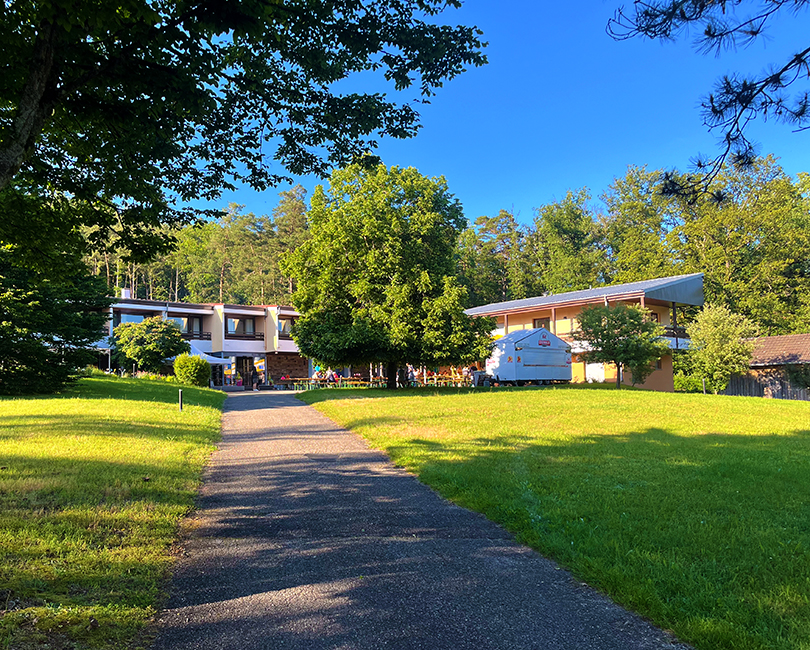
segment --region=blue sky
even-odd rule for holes
[[[606,34],[605,25],[622,0],[586,0],[578,2],[541,2],[537,0],[466,0],[463,9],[444,12],[445,23],[475,24],[483,30],[489,65],[472,69],[446,84],[421,111],[423,128],[414,140],[384,140],[377,152],[387,165],[412,166],[427,176],[446,176],[450,191],[460,200],[470,221],[483,214],[494,215],[502,208],[514,211],[521,222],[530,223],[536,207],[563,198],[569,189],[588,187],[595,202],[615,178],[625,175],[628,165],[686,170],[695,154],[715,155],[718,140],[702,123],[698,103],[722,74],[736,71],[758,73],[808,45],[810,11],[784,16],[772,27],[768,37],[740,51],[723,52],[720,57],[696,53],[687,34],[670,43],[638,39],[617,43]],[[790,175],[810,170],[810,131],[793,133],[787,124],[757,123],[749,132],[763,154],[774,153]],[[261,194],[247,188],[225,195],[213,208],[235,202],[258,214],[269,214],[277,202],[280,187]],[[311,192],[319,179],[297,179]]]

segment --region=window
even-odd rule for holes
[[[650,312],[649,316],[651,321],[656,323],[660,323],[660,316],[658,313],[654,312]]]
[[[547,318],[537,318],[533,320],[533,328],[543,328],[550,331],[550,318],[546,317]]]
[[[114,327],[120,324],[125,323],[141,323],[144,319],[152,316],[152,314],[132,314],[120,313],[116,312],[113,317],[113,321]]]
[[[253,318],[227,318],[227,333],[230,334],[251,335],[255,333],[254,320]]]
[[[291,330],[293,323],[293,318],[279,318],[278,323],[278,327],[279,335],[283,337],[291,337]]]
[[[182,317],[176,316],[174,317],[168,317],[167,320],[175,323],[182,333],[187,334],[200,334],[202,331],[202,317]]]
[[[178,327],[182,333],[188,333],[187,323],[188,319],[183,317],[170,317],[166,319],[174,324]]]

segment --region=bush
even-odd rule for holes
[[[702,379],[695,375],[687,375],[682,372],[677,372],[674,376],[674,388],[675,392],[688,393],[703,393],[703,386]]]
[[[155,373],[140,371],[135,374],[136,379],[144,379],[152,381],[158,381],[168,383],[178,383],[178,379],[173,375],[163,375]]]
[[[175,375],[180,383],[204,387],[208,387],[211,375],[211,367],[210,363],[198,356],[191,356],[187,354],[182,354],[175,357],[174,365]]]

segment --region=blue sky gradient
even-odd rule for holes
[[[423,128],[414,140],[384,140],[377,152],[387,165],[412,166],[427,176],[444,176],[471,222],[481,214],[494,215],[502,208],[514,211],[520,222],[530,223],[538,206],[563,198],[568,190],[588,187],[595,203],[615,178],[625,175],[628,165],[686,170],[696,153],[713,156],[718,152],[717,137],[703,125],[698,104],[721,75],[733,72],[757,74],[809,45],[810,12],[780,16],[763,39],[742,50],[724,52],[720,55],[696,53],[688,34],[666,43],[639,38],[618,43],[607,35],[604,27],[620,5],[620,0],[587,0],[580,2],[540,2],[536,0],[467,0],[461,10],[448,10],[443,16],[445,23],[475,24],[483,31],[489,65],[468,71],[445,85],[421,111]],[[794,133],[787,124],[756,122],[748,133],[759,145],[759,153],[776,155],[789,175],[810,170],[810,131]],[[245,187],[206,207],[224,207],[231,202],[245,205],[246,211],[268,215],[277,203],[279,187],[260,194]],[[297,179],[311,192],[320,179]]]

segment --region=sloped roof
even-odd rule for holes
[[[495,303],[465,310],[468,315],[484,315],[556,306],[567,303],[590,302],[598,302],[605,299],[618,299],[625,296],[643,296],[647,299],[656,299],[683,305],[702,305],[704,301],[703,296],[703,273],[667,277],[564,293]]]
[[[793,364],[810,364],[810,334],[797,334],[756,338],[751,367],[779,366]]]

